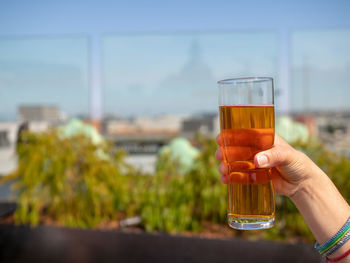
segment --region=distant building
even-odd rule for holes
[[[0,148],[6,148],[11,146],[15,144],[17,139],[17,134],[19,126],[19,123],[17,122],[0,122]]]
[[[188,118],[182,122],[181,133],[181,135],[189,139],[193,139],[193,138],[197,132],[208,137],[215,137],[219,132],[219,125],[218,114],[214,113],[210,113],[212,114],[205,114]]]
[[[125,119],[109,120],[105,122],[104,127],[104,133],[108,135],[135,134],[178,134],[181,129],[181,125],[184,119],[184,116],[172,115],[161,115],[163,116],[149,117],[138,117],[134,119]]]
[[[0,148],[3,147],[8,147],[10,144],[8,137],[7,131],[1,131],[0,129]]]
[[[175,133],[173,134],[179,133],[181,128],[181,124],[184,118],[183,116],[175,115],[161,115],[163,116],[159,116],[150,118],[138,118],[134,119],[135,126],[139,129],[143,131],[158,132],[171,133]]]
[[[15,149],[17,139],[17,135],[19,126],[19,123],[15,122],[0,122],[0,176],[7,174],[14,170],[16,168],[17,162],[16,154]]]
[[[350,155],[350,111],[329,111],[325,112],[321,111],[317,112],[310,112],[306,114],[293,114],[294,119],[303,123],[306,124],[311,134],[316,137],[325,144],[328,148],[338,152],[344,152]]]
[[[55,106],[39,105],[23,105],[18,107],[18,120],[21,122],[43,122],[54,123],[58,123],[61,119],[59,108]]]
[[[117,148],[122,148],[131,154],[156,154],[161,147],[166,144],[172,139],[180,134],[181,126],[184,117],[177,115],[160,115],[162,116],[150,117],[139,117],[132,119],[127,119],[103,120],[103,133],[108,140],[114,141]]]
[[[121,134],[130,133],[134,133],[136,132],[136,128],[130,120],[125,120],[119,119],[121,120],[109,120],[104,122],[103,129],[103,133],[106,135]]]

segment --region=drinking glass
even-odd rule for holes
[[[274,129],[275,125],[274,106],[274,96],[273,79],[268,77],[250,77],[248,78],[227,79],[218,81],[219,91],[220,141],[220,146],[222,150],[225,162],[228,168],[227,181],[227,205],[228,223],[230,227],[243,230],[249,230],[270,228],[274,225],[275,209],[275,202],[273,186],[271,178],[271,169],[265,169],[257,168],[254,163],[254,156],[259,152],[271,148],[274,143]]]

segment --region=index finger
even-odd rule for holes
[[[223,145],[221,143],[221,134],[218,134],[216,138],[216,141],[219,146]]]

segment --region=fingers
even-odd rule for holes
[[[226,177],[227,171],[227,166],[222,162],[221,162],[218,169],[219,171],[222,175],[220,178],[220,180],[223,184],[227,184],[227,175]],[[220,147],[218,147],[218,149],[216,151],[215,156],[218,161],[223,161],[223,155],[222,151]],[[221,143],[220,134],[216,137],[216,141],[219,146],[221,146]]]
[[[273,145],[274,141],[274,129],[270,128],[262,129],[253,128],[255,129],[233,129],[225,130],[221,131],[220,138],[221,145],[225,146],[225,147],[229,146],[234,147],[252,147],[257,148],[261,150],[264,150],[269,148]]]
[[[223,154],[221,148],[218,148],[216,151],[215,156],[218,161],[222,161],[223,159]]]
[[[221,162],[218,169],[219,171],[222,175],[220,178],[220,180],[223,184],[227,184],[227,177],[228,169],[226,164],[222,162],[222,164]]]
[[[222,175],[226,175],[228,172],[227,165],[226,164],[222,162],[222,164],[221,162],[218,169],[219,171]]]
[[[291,147],[283,145],[275,145],[275,146],[268,150],[259,153],[255,155],[254,160],[255,165],[260,168],[269,168],[277,166],[286,166],[294,162],[295,158],[296,151],[291,151]]]
[[[219,146],[223,145],[221,143],[221,139],[220,135],[221,134],[217,135],[216,140],[216,141]]]
[[[225,149],[225,157],[229,156],[233,158],[233,161],[240,160],[245,160],[254,158],[254,164],[250,163],[254,166],[254,165],[258,168],[270,168],[280,166],[285,172],[285,168],[292,170],[294,169],[298,159],[300,159],[300,153],[298,156],[298,151],[295,150],[286,142],[279,136],[275,133],[274,146],[267,150],[257,153],[251,150],[248,157],[246,156],[248,153],[245,154],[245,147],[233,147],[230,145],[226,145],[226,141],[224,141],[226,146]],[[221,162],[218,169],[221,175],[220,181],[225,184],[229,183],[227,178],[228,170],[227,166],[224,162]],[[223,161],[224,158],[222,148],[218,147],[215,154],[216,160]],[[271,139],[270,134],[271,133],[267,132],[265,137],[261,137],[269,141],[266,143],[262,140],[261,145],[270,144],[274,142]],[[223,141],[225,138],[222,133],[215,138],[219,146],[222,146]],[[272,177],[278,178],[280,175],[280,169],[273,169],[272,173]],[[228,142],[235,142],[237,138],[230,138],[232,137],[229,133],[227,137]],[[240,141],[244,141],[242,135],[243,134],[236,134]],[[243,169],[253,169],[250,167],[246,167]],[[238,176],[234,176],[233,179],[239,178]],[[261,147],[260,149],[256,149],[256,151],[262,150]]]
[[[220,180],[223,184],[227,184],[227,176],[226,175],[222,175],[220,178]]]

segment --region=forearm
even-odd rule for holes
[[[312,163],[310,166],[310,177],[303,183],[295,194],[290,198],[294,203],[304,218],[318,243],[323,244],[333,236],[344,224],[350,216],[350,208],[348,204],[341,195],[335,186],[328,177],[322,170]],[[350,241],[349,241],[331,256],[336,256],[343,253],[350,248]],[[349,256],[346,260],[350,260]],[[343,262],[349,262],[344,260]]]

